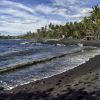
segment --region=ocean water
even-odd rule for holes
[[[99,55],[100,53],[100,49],[96,47],[81,47],[77,45],[68,45],[58,44],[54,45],[38,43],[33,43],[32,41],[26,40],[0,40],[0,71],[6,69],[6,71],[4,74],[0,74],[0,87],[4,87],[6,89],[11,89],[19,85],[25,84],[30,82],[33,81],[39,80],[41,79],[50,77],[54,75],[59,74],[75,67],[76,67],[81,64],[84,63],[96,55]],[[7,71],[8,68],[12,68],[14,69],[17,65],[17,67],[21,65],[27,65],[27,68],[23,66],[21,69],[19,69],[12,71]],[[37,63],[33,63],[33,65],[31,62],[36,62],[37,60]],[[28,66],[27,63],[31,63],[30,66],[29,64]],[[50,59],[53,58],[52,60],[48,60],[46,59]],[[38,61],[43,61],[42,63]],[[61,56],[61,55],[65,55],[66,56]]]

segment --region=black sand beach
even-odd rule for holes
[[[9,91],[3,91],[3,88],[0,88],[0,100],[100,100],[100,55],[98,55],[95,57],[90,59],[90,60],[83,64],[73,69],[58,75],[56,75],[52,77],[45,79],[44,79],[34,82],[21,86],[19,86]],[[82,44],[87,45],[96,46],[100,47],[100,42],[85,42]],[[62,42],[60,42],[66,44],[68,43]]]

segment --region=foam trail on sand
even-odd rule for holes
[[[99,48],[89,47],[85,47],[82,52],[78,52],[67,54],[66,56],[55,59],[51,60],[53,61],[44,62],[46,63],[41,63],[34,65],[31,66],[31,67],[24,69],[13,72],[3,75],[1,79],[3,79],[2,85],[0,82],[1,86],[4,86],[4,81],[6,84],[5,89],[6,87],[10,87],[12,88],[13,86],[13,88],[19,85],[27,84],[28,83],[38,80],[46,78],[62,73],[66,71],[74,68],[84,63],[90,59],[91,58],[95,57],[95,56],[100,54],[100,50]],[[9,81],[9,79],[11,80],[13,81]],[[10,88],[6,88],[9,89],[10,89]]]
[[[28,67],[35,64],[44,63],[52,60],[55,59],[66,56],[67,55],[74,53],[81,52],[82,48],[81,50],[80,48],[72,52],[67,53],[69,52],[55,56],[49,57],[50,58],[36,60],[34,61],[35,60],[31,61],[17,64],[13,64],[9,65],[4,68],[1,67],[0,72],[0,74],[5,73],[9,71],[13,71],[14,70],[23,68]]]

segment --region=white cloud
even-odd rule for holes
[[[48,6],[38,5],[37,7],[31,8],[27,6],[20,3],[13,2],[8,0],[1,0],[0,2],[0,6],[2,6],[4,7],[0,9],[0,23],[1,23],[0,27],[0,31],[2,32],[5,31],[3,32],[8,32],[14,35],[18,34],[19,33],[26,33],[28,31],[36,31],[36,29],[41,28],[43,26],[47,25],[51,22],[55,24],[60,24],[63,22],[61,21],[55,20],[51,20],[45,19],[45,16],[38,16],[34,15],[38,13],[35,12],[38,12],[41,7],[43,8],[43,6],[46,12],[44,12],[48,14],[51,13],[53,10],[53,8],[51,8]],[[43,12],[42,10],[39,11]],[[45,8],[46,6],[46,10]],[[14,34],[15,33],[17,34]]]
[[[13,8],[17,9],[15,8],[19,9],[23,9],[24,11],[28,11],[32,13],[36,13],[35,12],[33,9],[26,6],[20,3],[13,2],[8,0],[1,0],[0,3],[0,5]]]
[[[84,4],[88,1],[90,0],[52,0],[53,4],[54,5],[61,6],[65,7],[69,5],[69,6],[72,5],[80,4]]]
[[[35,7],[30,7],[25,4],[14,2],[10,0],[0,0],[0,7],[1,5],[0,12],[0,31],[4,31],[9,32],[13,34],[14,33],[26,33],[28,31],[37,31],[35,30],[43,26],[47,25],[51,22],[55,24],[62,24],[66,23],[66,21],[76,21],[80,21],[84,16],[88,15],[91,10],[90,8],[85,7],[81,7],[78,5],[75,6],[76,3],[80,1],[78,0],[52,0],[52,4],[51,5],[47,5],[41,4],[33,6]],[[55,17],[55,16],[62,17],[63,18],[67,20],[65,21],[64,20],[58,20]],[[54,18],[51,18],[47,19],[47,15],[50,16],[50,15],[54,16],[54,17]],[[41,14],[38,13],[43,13],[43,15]]]
[[[83,1],[79,0],[52,0],[53,4],[52,5],[58,8],[54,13],[55,13],[64,17],[68,20],[71,21],[76,21],[83,20],[81,19],[85,16],[88,16],[90,11],[91,11],[91,8],[83,6],[80,5],[85,4],[86,4],[88,0],[81,0]]]
[[[69,5],[68,7],[68,3],[72,4],[76,4],[79,0],[54,0],[53,4],[51,5],[53,6],[44,5],[43,4],[41,5],[36,6],[35,10],[39,12],[41,12],[45,14],[53,15],[54,14],[55,15],[56,13],[56,15],[64,17],[64,18],[69,20],[70,21],[76,21],[81,20],[84,16],[88,16],[90,11],[91,11],[91,8],[85,7],[81,7],[78,5],[74,6],[76,5]],[[54,6],[55,5],[60,5],[58,6]]]
[[[69,15],[66,16],[69,16],[71,18],[81,18],[89,15],[89,12],[93,9],[86,7],[78,7],[80,6],[75,7],[71,6],[70,9]],[[73,13],[72,14],[72,12],[73,12]]]
[[[55,10],[57,10],[55,8],[51,7],[41,4],[35,7],[35,9],[36,11],[41,12],[46,14],[50,14]]]

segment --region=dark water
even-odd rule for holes
[[[11,67],[18,66],[21,64],[28,64],[26,63],[43,60],[46,62],[34,64],[25,68],[9,72],[10,73],[1,74],[0,77],[0,86],[2,86],[6,88],[6,89],[10,89],[16,86],[30,82],[34,80],[42,79],[45,78],[50,77],[57,74],[61,73],[65,71],[73,68],[85,62],[90,58],[95,56],[96,55],[100,54],[100,52],[99,48],[89,47],[81,47],[77,45],[70,45],[66,46],[62,44],[62,45],[59,44],[55,45],[36,43],[32,43],[31,41],[25,40],[0,40],[0,69],[6,69]],[[45,61],[46,59],[53,58],[51,57],[56,57],[58,58],[49,61]],[[67,54],[67,55],[63,57],[59,57],[59,55],[64,55],[62,54]]]

